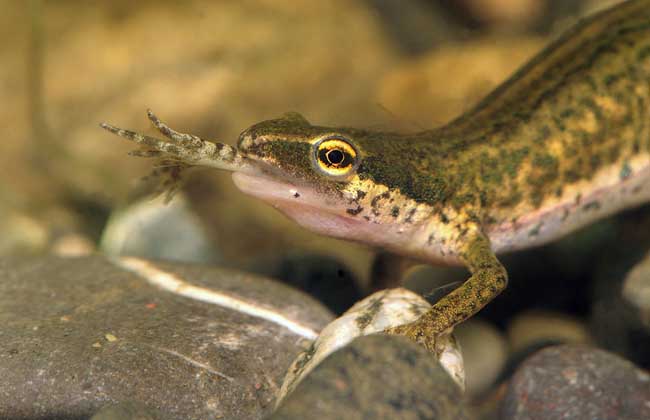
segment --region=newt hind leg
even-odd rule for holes
[[[403,335],[423,345],[430,351],[435,351],[435,340],[437,336],[475,314],[500,293],[507,286],[507,272],[491,249],[488,238],[477,231],[462,250],[461,257],[471,274],[470,278],[457,288],[434,304],[430,310],[414,322],[393,328],[386,332],[392,334]]]

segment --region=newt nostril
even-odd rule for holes
[[[254,142],[254,137],[250,135],[247,131],[244,131],[239,137],[237,144],[237,148],[240,153],[245,153],[253,146]]]

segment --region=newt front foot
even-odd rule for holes
[[[385,333],[392,335],[401,335],[425,347],[429,352],[436,353],[436,342],[437,334],[431,332],[431,330],[421,319],[414,322],[387,329]]]

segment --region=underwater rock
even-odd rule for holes
[[[270,420],[287,420],[312,418],[322,420],[407,419],[468,420],[467,410],[462,402],[462,390],[446,370],[427,350],[403,337],[383,335],[362,336],[329,356],[310,373],[280,405]]]
[[[398,288],[379,291],[369,296],[356,304],[341,316],[325,327],[316,341],[306,350],[299,355],[289,369],[282,385],[277,403],[292,393],[301,381],[309,377],[311,371],[331,354],[349,344],[359,337],[380,333],[389,328],[415,321],[432,306],[419,295],[406,289]],[[465,376],[462,355],[454,337],[450,334],[443,334],[437,338],[435,355],[431,353],[428,357],[438,361],[460,388],[464,391],[465,383]]]
[[[0,396],[0,418],[88,418],[109,403],[134,402],[159,409],[168,419],[208,418],[259,419],[270,413],[286,369],[299,351],[307,347],[333,316],[313,299],[282,284],[260,277],[231,270],[170,263],[153,263],[142,259],[93,257],[79,258],[6,258],[0,261]]]

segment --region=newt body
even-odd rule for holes
[[[433,350],[436,335],[473,315],[505,288],[508,276],[495,254],[543,244],[616,211],[650,201],[650,0],[631,0],[585,20],[546,49],[471,110],[443,127],[412,134],[389,133],[351,128],[314,126],[296,112],[254,125],[241,134],[237,148],[175,132],[150,114],[152,121],[170,140],[161,140],[105,125],[109,130],[146,146],[145,155],[162,155],[182,166],[203,165],[234,171],[233,180],[241,190],[269,202],[302,225],[322,234],[373,244],[404,255],[436,263],[464,264],[472,275],[464,284],[437,302],[420,320],[391,331],[408,336]]]

